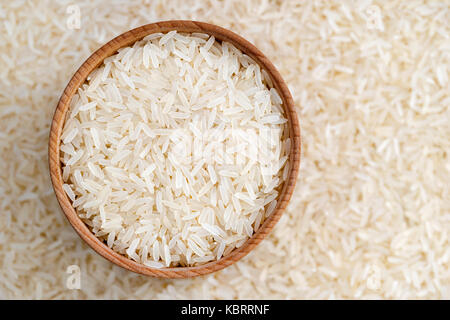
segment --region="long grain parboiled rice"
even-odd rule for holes
[[[81,8],[81,29],[67,29],[68,5],[62,1],[33,0],[29,1],[2,1],[0,31],[0,141],[0,299],[353,299],[450,299],[450,240],[449,197],[450,165],[448,155],[450,148],[449,104],[448,7],[444,1],[360,1],[356,6],[347,1],[294,0],[290,1],[224,1],[217,16],[218,2],[209,0],[125,1],[95,0],[86,2],[72,1]],[[302,120],[303,142],[302,167],[296,189],[286,211],[269,237],[248,256],[233,266],[210,276],[186,280],[153,281],[119,269],[94,254],[80,240],[62,216],[48,177],[47,151],[49,124],[61,91],[75,70],[96,47],[129,29],[155,20],[185,17],[230,27],[253,42],[273,61],[287,81]],[[81,290],[66,290],[67,266],[75,264],[81,268]],[[326,79],[314,79],[311,71],[324,62],[331,65]],[[394,139],[379,155],[375,149],[387,138]],[[38,197],[23,202],[16,199],[32,192]],[[193,253],[178,240],[179,252]],[[164,265],[150,261],[143,263],[156,268]],[[107,108],[124,109],[117,101]],[[152,232],[146,240],[151,248],[153,244]],[[64,167],[63,176],[67,181],[69,171]],[[210,37],[199,34],[205,44]],[[107,138],[118,139],[111,130]],[[39,53],[29,47],[28,38],[32,43]],[[105,173],[105,181],[116,179]],[[142,86],[133,78],[138,90]],[[410,105],[412,94],[416,103]]]
[[[214,37],[183,35],[170,32],[164,35],[148,37],[129,48],[123,48],[95,71],[73,100],[70,115],[63,130],[61,147],[65,183],[64,189],[76,207],[79,215],[108,246],[136,261],[154,267],[201,264],[221,257],[242,244],[259,226],[275,207],[289,148],[283,147],[289,136],[279,94],[262,81],[260,67],[229,44],[216,42]],[[197,72],[190,65],[190,61],[195,61]],[[156,237],[152,244],[143,240]],[[260,97],[273,96],[272,101]]]

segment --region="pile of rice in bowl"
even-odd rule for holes
[[[149,267],[195,266],[218,259],[244,244],[276,208],[279,192],[288,175],[290,142],[288,129],[281,99],[267,74],[249,57],[229,43],[216,41],[214,37],[204,34],[182,34],[172,31],[165,34],[152,34],[106,59],[102,65],[92,72],[72,100],[61,137],[64,189],[81,219],[87,224],[95,235],[115,251]]]

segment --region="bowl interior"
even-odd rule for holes
[[[271,230],[279,219],[292,195],[297,178],[300,160],[300,128],[292,97],[280,74],[270,61],[253,45],[233,32],[211,24],[192,21],[177,20],[161,22],[145,25],[122,34],[107,43],[97,50],[83,63],[70,80],[59,101],[54,114],[50,132],[49,145],[49,165],[52,184],[58,201],[64,213],[73,227],[83,240],[87,242],[94,250],[105,258],[119,266],[138,273],[150,276],[169,278],[184,278],[202,275],[217,271],[237,261],[250,252]],[[60,138],[66,115],[72,98],[79,87],[83,84],[90,73],[102,63],[104,59],[116,53],[118,49],[128,46],[150,34],[159,32],[165,33],[173,30],[186,33],[202,32],[214,36],[217,40],[229,42],[256,61],[269,75],[283,102],[282,106],[288,119],[289,133],[291,140],[291,148],[288,160],[290,164],[289,175],[282,187],[275,210],[243,245],[220,259],[199,266],[187,267],[152,268],[136,262],[114,251],[95,236],[78,216],[69,199],[62,188],[63,183],[60,156]]]

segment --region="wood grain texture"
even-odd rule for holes
[[[292,97],[287,86],[276,68],[255,46],[235,33],[215,25],[194,21],[174,20],[155,23],[142,26],[122,34],[113,39],[92,54],[81,66],[72,77],[65,89],[58,103],[54,114],[49,137],[49,166],[52,184],[58,201],[69,222],[84,241],[103,257],[121,267],[145,275],[164,278],[186,278],[208,274],[222,269],[234,263],[249,253],[273,228],[280,218],[293,193],[299,170],[301,151],[301,141],[300,126]],[[244,245],[218,260],[199,266],[191,267],[151,268],[136,262],[110,249],[91,232],[86,225],[78,216],[69,199],[62,188],[63,183],[60,156],[60,138],[66,115],[72,98],[78,89],[85,81],[88,75],[108,57],[116,53],[119,48],[131,45],[135,42],[150,34],[158,32],[166,33],[173,30],[186,33],[199,32],[213,35],[217,40],[229,42],[254,59],[261,67],[267,71],[280,95],[288,120],[290,137],[292,142],[289,159],[290,169],[288,178],[281,191],[275,211],[270,215],[251,238]]]

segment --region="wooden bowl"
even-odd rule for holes
[[[208,274],[222,269],[234,263],[249,253],[272,229],[277,222],[291,197],[297,179],[300,161],[301,145],[300,128],[292,97],[285,83],[280,74],[271,62],[251,43],[234,33],[218,26],[202,22],[175,20],[148,24],[121,34],[104,45],[90,56],[75,73],[66,87],[57,105],[52,122],[49,139],[49,166],[51,179],[56,196],[63,211],[72,226],[84,241],[103,257],[123,268],[145,275],[164,278],[185,278]],[[290,169],[289,175],[278,198],[277,207],[254,234],[244,245],[218,260],[207,263],[199,266],[187,267],[152,268],[136,262],[114,251],[95,236],[78,216],[63,188],[62,171],[60,157],[60,138],[66,115],[72,98],[79,87],[83,84],[90,73],[104,61],[104,59],[116,53],[118,49],[132,44],[150,34],[160,32],[165,33],[173,30],[186,33],[200,32],[212,35],[219,41],[226,41],[232,44],[251,57],[263,68],[267,71],[280,95],[283,101],[283,106],[287,115],[291,142],[291,148],[289,157]]]

